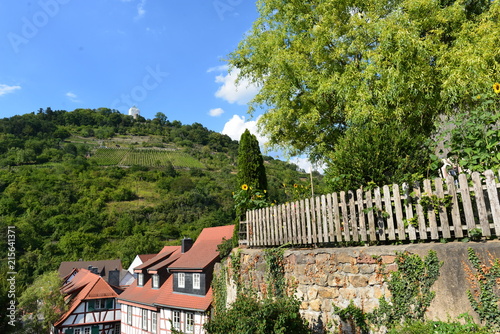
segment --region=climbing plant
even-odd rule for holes
[[[436,252],[431,250],[423,260],[416,254],[412,254],[408,252],[396,253],[396,263],[398,266],[398,270],[391,273],[390,279],[388,283],[388,287],[392,296],[390,302],[383,297],[379,299],[380,305],[373,313],[368,315],[371,321],[377,325],[384,325],[390,328],[402,322],[414,320],[422,320],[426,311],[435,295],[435,292],[431,291],[432,286],[439,276],[439,271],[442,264],[438,260]]]
[[[495,258],[490,254],[488,264],[481,260],[472,248],[468,248],[468,258],[472,266],[472,268],[466,264],[464,266],[471,289],[467,291],[467,295],[472,307],[486,326],[496,331],[500,331],[500,258]]]

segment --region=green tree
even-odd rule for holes
[[[25,329],[30,333],[47,333],[53,323],[57,321],[60,317],[67,309],[67,305],[64,300],[64,296],[61,291],[62,282],[56,270],[44,274],[36,278],[33,284],[28,287],[22,294],[19,299],[19,309],[24,312],[23,320]]]
[[[250,112],[262,107],[267,109],[260,121],[261,130],[270,140],[270,144],[286,150],[292,154],[307,153],[313,158],[320,159],[335,151],[337,142],[351,126],[370,122],[381,124],[397,119],[411,134],[430,134],[437,114],[467,109],[475,103],[475,97],[493,84],[498,79],[500,67],[500,40],[498,19],[500,4],[489,0],[468,1],[398,0],[394,1],[380,0],[368,1],[314,0],[305,2],[297,0],[260,0],[258,4],[259,15],[251,30],[229,56],[230,67],[237,70],[240,79],[248,79],[262,88],[250,104]]]
[[[262,155],[260,150],[259,143],[255,135],[251,134],[247,128],[240,138],[238,153],[238,173],[237,178],[240,186],[245,185],[252,188],[258,189],[262,191],[267,191],[267,178]]]

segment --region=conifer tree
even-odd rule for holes
[[[240,187],[246,185],[249,187],[263,191],[267,191],[267,178],[262,156],[256,136],[250,133],[247,128],[240,139],[238,154],[238,173],[237,178]]]

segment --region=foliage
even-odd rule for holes
[[[494,257],[490,254],[488,264],[481,260],[472,248],[468,248],[468,258],[472,266],[464,265],[467,274],[467,278],[470,284],[471,290],[467,290],[467,295],[472,307],[487,327],[495,331],[500,331],[500,259]]]
[[[227,270],[225,266],[221,264],[219,272],[214,272],[214,276],[211,284],[213,291],[213,300],[212,304],[214,309],[214,313],[217,315],[226,312],[227,288],[227,281],[226,283],[227,275]]]
[[[449,151],[448,156],[458,163],[461,167],[473,171],[483,172],[488,169],[496,170],[500,168],[500,93],[496,91],[481,96],[477,96],[477,100],[470,110],[462,111],[454,115],[450,121],[450,129],[443,134],[449,137],[445,142],[446,147]]]
[[[266,281],[268,289],[269,297],[273,298],[274,297],[280,298],[286,295],[286,282],[284,274],[284,260],[283,258],[284,252],[283,248],[271,248],[265,250],[265,258],[267,267],[266,274]]]
[[[429,133],[436,115],[444,111],[467,110],[478,94],[491,87],[492,81],[498,74],[500,35],[492,33],[498,29],[497,19],[500,6],[496,1],[463,1],[401,0],[389,2],[384,0],[366,1],[315,0],[306,2],[277,0],[262,0],[258,2],[259,15],[251,30],[229,56],[230,65],[237,70],[240,79],[244,78],[260,85],[260,91],[251,103],[250,112],[260,107],[269,107],[259,122],[272,143],[293,152],[309,152],[313,156],[321,157],[334,150],[337,140],[351,123],[360,124],[367,119],[378,124],[394,119],[413,129],[412,133]]]
[[[429,251],[428,255],[422,260],[418,255],[405,252],[397,254],[396,261],[398,267],[398,271],[392,272],[388,286],[392,296],[390,302],[383,297],[380,300],[380,307],[370,314],[370,320],[375,324],[380,325],[384,325],[390,328],[407,321],[418,320],[422,320],[426,311],[435,295],[430,289],[439,276],[439,270],[442,264],[439,262],[435,251]]]
[[[334,305],[334,314],[338,315],[342,321],[350,323],[351,328],[356,328],[356,333],[365,334],[369,332],[369,328],[366,315],[361,309],[355,306],[352,300],[351,300],[348,306],[343,309],[339,307]]]
[[[235,208],[238,217],[244,218],[242,217],[246,211],[251,210],[262,208],[269,206],[266,196],[266,190],[262,191],[258,189],[254,189],[250,187],[245,184],[241,185],[241,189],[233,193],[233,197],[235,204]]]
[[[29,327],[31,333],[46,333],[50,328],[51,324],[57,321],[60,317],[67,309],[67,305],[64,300],[64,296],[60,290],[62,283],[61,279],[56,271],[50,271],[36,278],[32,285],[27,288],[22,294],[19,299],[19,308],[24,312],[23,319],[26,327]]]
[[[367,122],[361,125],[349,127],[345,132],[344,136],[340,138],[336,144],[334,151],[325,156],[327,166],[326,175],[328,184],[331,191],[343,191],[357,189],[368,184],[380,186],[396,183],[411,182],[429,176],[429,171],[437,171],[437,164],[433,164],[429,144],[424,133],[414,133],[408,128],[396,121],[390,121],[380,124]]]
[[[464,334],[468,333],[487,334],[492,333],[491,329],[485,327],[481,327],[473,322],[472,316],[465,314],[458,317],[465,319],[465,324],[458,321],[442,322],[444,321],[412,321],[396,327],[387,332],[390,334],[433,334],[437,333],[444,334]]]
[[[204,326],[208,334],[225,334],[229,333],[240,334],[266,334],[270,333],[283,334],[305,334],[310,332],[305,322],[300,315],[299,310],[300,302],[291,297],[284,297],[273,299],[267,298],[263,300],[259,301],[253,297],[245,295],[239,295],[229,309],[225,312],[215,314]]]

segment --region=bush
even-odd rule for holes
[[[210,334],[266,334],[270,333],[287,334],[305,334],[310,332],[306,322],[301,317],[299,313],[299,301],[291,297],[285,297],[274,299],[267,298],[261,301],[249,296],[239,295],[236,300],[227,311],[218,313],[204,325],[205,330]]]

